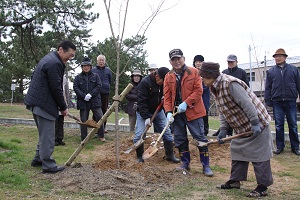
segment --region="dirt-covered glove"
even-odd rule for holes
[[[178,107],[178,113],[181,113],[186,111],[187,107],[187,103],[186,102],[182,102]]]
[[[174,121],[174,118],[172,114],[173,113],[168,113],[167,116],[167,120],[171,122],[170,123],[171,125]]]
[[[145,121],[145,126],[147,126],[151,127],[152,123],[151,125],[150,118],[147,118]]]
[[[91,98],[92,97],[91,94],[88,93],[85,97],[84,99],[85,101],[89,101]]]
[[[251,129],[251,130],[253,133],[253,137],[257,137],[261,132],[261,127],[260,129],[259,123],[257,124],[252,124]]]
[[[220,131],[217,138],[219,144],[222,144],[226,142],[221,139],[226,138],[227,132],[227,130],[225,129],[220,129]]]

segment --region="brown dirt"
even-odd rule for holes
[[[92,151],[92,155],[87,155],[82,152],[79,155],[82,162],[80,163],[73,162],[72,165],[62,172],[55,175],[44,175],[44,178],[49,179],[54,183],[54,190],[58,191],[62,190],[73,193],[83,192],[97,196],[104,196],[113,199],[143,199],[147,197],[155,200],[156,192],[169,191],[179,184],[189,179],[209,181],[220,184],[226,181],[229,177],[231,161],[230,156],[229,143],[221,145],[215,144],[209,146],[210,154],[210,160],[211,166],[215,166],[225,169],[226,173],[215,170],[213,178],[205,177],[202,173],[202,166],[200,166],[198,149],[194,145],[190,144],[191,158],[191,166],[192,170],[190,175],[185,175],[181,172],[175,172],[175,168],[180,165],[169,162],[163,159],[164,155],[163,144],[159,142],[159,148],[158,152],[142,164],[136,162],[136,155],[134,151],[129,154],[122,153],[132,145],[132,137],[121,133],[119,145],[120,153],[119,157],[120,169],[116,168],[115,141],[108,140],[106,143],[96,146],[94,151]],[[275,183],[271,189],[275,196],[280,194],[283,190],[281,183],[287,184],[290,181],[294,182],[296,180],[280,180],[278,177],[274,176]],[[249,170],[249,178],[252,181],[243,182],[245,188],[253,189],[256,185],[252,167],[250,165]],[[281,164],[272,159],[272,169],[274,173],[285,169]],[[155,134],[145,140],[145,151],[149,146],[157,137],[157,134]],[[187,199],[202,199],[203,191],[198,191]],[[216,190],[207,192],[215,193],[220,191]],[[179,154],[175,151],[177,158]],[[226,197],[225,199],[231,199]]]

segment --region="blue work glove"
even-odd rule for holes
[[[151,125],[150,118],[147,118],[145,121],[145,126],[147,126],[151,127],[152,123]]]
[[[174,118],[172,114],[173,113],[168,113],[167,116],[167,120],[171,122],[170,123],[171,125],[174,121]]]
[[[187,108],[187,103],[186,102],[182,102],[178,107],[178,111],[177,109],[178,113],[180,113],[185,112]]]
[[[252,124],[251,129],[251,130],[253,133],[253,137],[256,137],[261,133],[261,129],[259,123],[257,124]]]
[[[227,130],[225,129],[220,129],[220,131],[217,138],[219,144],[222,144],[226,142],[221,139],[226,138],[227,132]]]

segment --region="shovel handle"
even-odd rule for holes
[[[70,113],[68,113],[67,116],[71,118],[76,120],[77,121],[82,123],[81,119],[75,116]]]
[[[225,142],[226,141],[227,141],[237,138],[248,135],[252,133],[252,131],[248,131],[250,132],[246,132],[244,133],[238,134],[224,138],[220,139]],[[212,141],[207,143],[207,144],[218,143],[218,140],[214,140]]]
[[[160,134],[156,141],[154,146],[157,146],[158,143],[164,134],[167,129],[171,123],[171,121],[168,121],[168,122],[161,133]],[[178,112],[175,113],[174,112],[172,116],[175,117],[176,114],[177,116]]]

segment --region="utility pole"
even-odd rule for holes
[[[250,89],[252,89],[252,70],[251,57],[251,47],[249,44],[249,56],[250,70],[250,80],[249,81]]]

